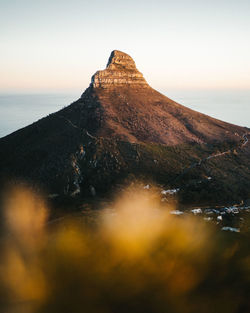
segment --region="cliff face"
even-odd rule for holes
[[[5,137],[0,139],[0,184],[10,179],[20,178],[43,186],[48,192],[73,196],[86,193],[94,188],[97,192],[105,192],[117,183],[121,183],[128,175],[153,180],[169,187],[180,187],[189,186],[195,179],[202,181],[202,177],[213,176],[213,191],[230,183],[226,189],[232,195],[232,186],[238,186],[239,177],[244,188],[238,189],[242,198],[250,189],[250,180],[249,147],[244,136],[248,129],[220,121],[182,106],[151,88],[138,70],[132,58],[124,53],[116,50],[111,53],[106,69],[98,72],[93,76],[90,85],[78,100],[67,107]],[[207,166],[209,159],[203,164],[201,160],[218,152],[233,149],[235,153],[222,154],[220,158],[212,159],[212,166]],[[186,167],[192,168],[193,164],[199,164],[199,167],[194,167],[193,173],[183,176]],[[241,149],[244,139],[246,144]]]
[[[127,54],[117,50],[114,50],[111,54],[106,69],[102,71],[97,71],[92,77],[91,86],[95,88],[99,88],[99,87],[108,89],[117,86],[124,86],[135,87],[133,86],[142,87],[149,87],[143,76],[137,69],[134,60]]]

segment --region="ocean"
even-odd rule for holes
[[[81,94],[64,94],[53,93],[49,94],[0,94],[0,138],[30,124],[46,116],[51,113],[55,112],[59,110],[73,102],[79,98]]]
[[[246,127],[250,127],[250,89],[248,90],[169,90],[162,93],[179,103],[184,105],[190,108],[213,117],[227,122]]]
[[[250,90],[191,90],[169,89],[160,91],[170,98],[190,108],[222,120],[239,125],[250,127]],[[69,93],[31,94],[0,94],[0,137],[5,136],[15,131],[32,123],[49,114],[57,111],[73,102],[79,98],[82,92]]]

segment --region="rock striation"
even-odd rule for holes
[[[105,89],[111,88],[115,86],[144,87],[149,87],[146,81],[141,73],[137,70],[134,60],[127,54],[118,50],[114,50],[111,54],[106,68],[105,70],[97,71],[92,77],[90,86],[97,88],[107,88]]]

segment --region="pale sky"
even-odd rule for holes
[[[138,68],[154,89],[181,88],[221,88],[250,89],[250,0],[174,0],[170,1],[166,0],[86,0],[0,0],[0,91],[52,91],[83,90],[89,85],[91,77],[96,70],[104,69],[111,51],[117,49],[130,54],[134,59]]]

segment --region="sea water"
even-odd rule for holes
[[[192,109],[208,115],[221,120],[241,126],[250,127],[250,90],[203,90],[176,90],[171,90],[163,91],[162,93],[172,99],[179,103],[184,105]]]
[[[61,94],[55,93],[57,94],[0,94],[0,138],[30,124],[50,114],[57,111],[70,104],[76,100],[80,97],[80,93],[78,94]]]
[[[222,120],[239,125],[250,127],[250,90],[191,90],[170,89],[166,90],[161,90],[162,93],[175,101],[193,109]],[[57,111],[68,105],[80,97],[82,91],[72,93],[29,94],[0,94],[0,138],[30,124],[49,114]]]

